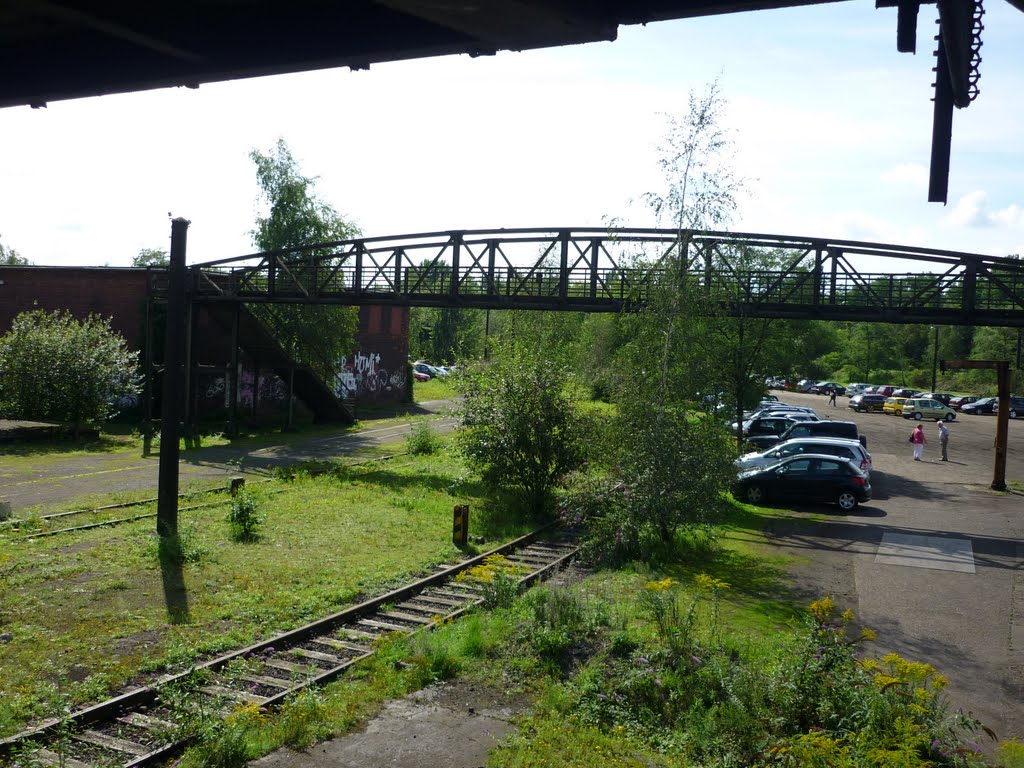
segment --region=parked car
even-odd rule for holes
[[[867,438],[859,432],[858,426],[855,421],[839,420],[818,420],[820,421],[798,423],[791,425],[781,436],[781,441],[801,437],[833,437],[856,440],[865,448],[867,448]]]
[[[956,412],[940,401],[928,398],[908,398],[903,405],[902,417],[907,418],[912,418],[919,421],[925,418],[938,420],[953,421],[956,417]]]
[[[802,406],[793,406],[781,403],[762,403],[757,410],[748,413],[744,412],[744,422],[771,415],[787,415],[791,413],[798,414],[808,414],[817,419],[817,415],[813,409]],[[739,430],[739,425],[735,420],[728,424],[731,433],[736,434]]]
[[[1024,397],[1011,395],[1010,398],[1008,415],[1010,419],[1024,418]],[[993,413],[999,413],[998,400],[997,401],[993,408]]]
[[[886,398],[882,408],[883,412],[899,416],[902,415],[903,406],[907,399],[904,397],[893,397]]]
[[[762,504],[769,500],[785,502],[833,502],[838,504],[843,511],[852,511],[861,503],[871,499],[871,488],[868,476],[849,461],[834,456],[817,454],[801,454],[788,457],[771,466],[741,472],[734,483],[733,492],[736,497],[753,504]]]
[[[749,420],[744,422],[742,432],[746,440],[757,437],[771,436],[773,442],[795,422],[798,414],[770,414]],[[801,414],[806,419],[810,414]]]
[[[801,392],[809,392],[812,386],[818,383],[811,379],[800,379],[795,386],[796,391]]]
[[[880,394],[869,394],[865,393],[851,397],[848,403],[848,407],[858,412],[882,412],[887,397]]]
[[[855,382],[847,385],[846,390],[846,394],[852,397],[853,395],[862,394],[870,385],[866,383],[859,383]]]
[[[904,398],[913,397],[917,397],[922,396],[917,390],[909,388],[901,388],[894,391],[891,396],[894,397],[900,397]]]
[[[950,399],[947,404],[951,407],[957,410],[961,410],[963,406],[976,402],[979,398],[974,396],[958,396]]]
[[[945,406],[948,406],[951,399],[952,399],[952,395],[945,393],[928,392],[924,393],[920,393],[916,396],[920,398],[936,400],[940,402]]]
[[[851,421],[825,420],[793,422],[779,435],[762,434],[748,436],[745,441],[753,447],[763,450],[790,439],[805,437],[836,437],[857,440],[866,448],[867,444],[867,438],[859,433],[856,423]]]
[[[811,386],[809,390],[810,394],[831,394],[834,390],[837,395],[845,395],[846,391],[845,387],[835,382],[826,381],[817,383]]]
[[[413,374],[415,381],[420,382],[424,382],[429,381],[432,377],[428,374],[414,369]]]
[[[998,403],[998,399],[994,397],[978,398],[975,402],[961,406],[960,413],[973,415],[982,414],[993,414]]]
[[[835,456],[851,461],[869,476],[872,468],[871,456],[859,441],[840,438],[822,437],[802,437],[781,442],[763,451],[747,453],[736,460],[737,467],[742,470],[764,467],[772,465],[790,456],[800,454],[826,454]]]

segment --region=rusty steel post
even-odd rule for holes
[[[184,355],[184,334],[187,310],[185,298],[186,288],[186,246],[189,221],[182,218],[172,219],[172,225],[163,373],[161,438],[159,466],[157,521],[157,532],[161,538],[168,539],[177,535],[179,442],[182,405],[182,367]]]
[[[1010,377],[1008,361],[997,361],[997,373],[999,408],[997,414],[994,475],[991,486],[993,490],[1002,491],[1006,490],[1006,465],[1008,438],[1008,428],[1010,404]]]
[[[469,514],[469,505],[456,505],[453,510],[453,543],[457,546],[466,546],[468,542]]]
[[[993,369],[997,371],[998,407],[996,423],[997,427],[994,448],[994,469],[993,480],[990,487],[994,490],[1001,491],[1006,490],[1006,460],[1007,456],[1010,384],[1010,361],[976,360],[943,360],[939,366],[943,372],[948,368],[955,369]]]

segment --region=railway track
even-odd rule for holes
[[[413,634],[459,616],[484,600],[484,587],[460,576],[501,556],[516,566],[516,575],[522,588],[557,572],[573,558],[578,548],[573,534],[549,526],[486,553],[465,560],[405,586],[318,621],[198,664],[184,673],[166,676],[152,684],[131,690],[112,699],[43,723],[0,742],[0,766],[61,766],[65,768],[133,767],[158,764],[181,751],[193,737],[190,728],[196,710],[226,714],[243,705],[272,709],[303,688],[325,685],[374,653],[376,643],[390,632]]]

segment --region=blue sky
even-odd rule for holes
[[[189,261],[203,261],[250,252],[257,191],[250,149],[267,150],[282,136],[307,174],[318,176],[318,193],[371,235],[492,227],[599,226],[610,216],[639,227],[655,224],[639,199],[662,184],[655,150],[665,131],[665,113],[684,114],[688,96],[718,77],[736,150],[733,169],[748,180],[731,230],[886,242],[1000,255],[1024,252],[1024,15],[1003,0],[987,0],[980,99],[955,115],[948,206],[926,203],[932,108],[934,6],[921,8],[917,56],[895,50],[896,11],[853,2],[622,27],[617,41],[469,59],[464,56],[376,65],[367,71],[336,70],[52,103],[46,110],[0,109],[0,239],[37,264],[127,266],[140,248],[167,248],[170,214],[190,219]]]

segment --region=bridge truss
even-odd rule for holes
[[[659,280],[673,270],[707,291],[728,312],[756,317],[1024,327],[1024,263],[1020,259],[884,244],[756,234],[666,229],[551,228],[454,231],[355,239],[213,261],[189,267],[192,302],[220,302],[431,306],[612,312],[643,307]]]

